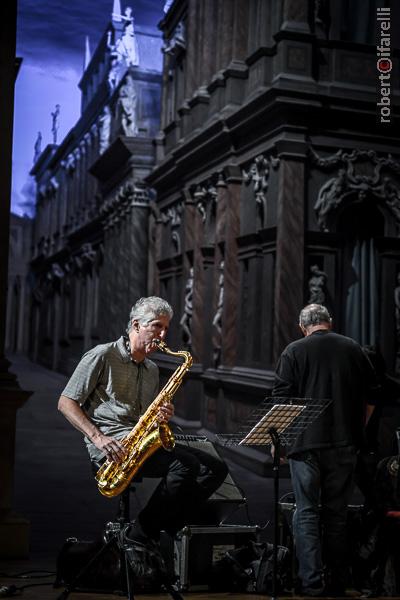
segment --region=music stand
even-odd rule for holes
[[[278,512],[279,508],[279,473],[282,445],[288,448],[293,446],[300,434],[304,432],[309,426],[326,408],[333,401],[329,399],[321,399],[290,397],[278,397],[270,398],[266,397],[262,402],[250,415],[240,430],[234,434],[224,434],[216,436],[225,446],[236,445],[274,445],[273,465],[274,487],[274,516],[273,557],[272,600],[277,600],[277,571],[279,524]]]

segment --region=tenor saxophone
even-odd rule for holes
[[[105,461],[95,475],[100,493],[107,497],[114,497],[124,491],[143,464],[158,448],[162,447],[167,450],[172,450],[175,445],[174,435],[167,423],[158,423],[157,418],[160,407],[171,401],[183,378],[192,365],[193,361],[191,354],[186,351],[171,351],[162,340],[154,340],[159,349],[167,354],[184,358],[184,362],[178,366],[165,385],[128,435],[120,441],[126,449],[126,455],[123,461],[119,463],[111,460]]]

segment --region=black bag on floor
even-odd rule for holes
[[[271,594],[273,586],[273,544],[266,543],[263,553],[259,561],[257,572],[255,588],[256,593],[263,594]],[[278,546],[277,559],[277,588],[276,592],[279,593],[288,588],[290,579],[291,569],[290,570],[291,565],[290,552],[288,548],[283,546]]]
[[[247,592],[268,593],[272,592],[273,558],[273,545],[268,543],[259,543],[250,540],[245,546],[226,552],[224,556],[213,564],[209,585],[210,589],[214,591]],[[286,589],[290,578],[290,553],[287,547],[278,546],[277,592]]]
[[[131,569],[133,588],[136,593],[158,592],[166,579],[166,570],[162,557],[154,548],[137,543],[124,546],[115,539],[109,545],[94,561],[77,583],[77,589],[113,591],[122,590],[126,587],[125,571],[121,566],[121,558],[125,557],[121,550],[122,545]],[[69,585],[88,563],[104,548],[105,542],[99,541],[81,541],[76,538],[68,538],[64,544],[58,556],[56,568],[57,572],[55,586]]]
[[[256,575],[252,565],[259,560],[262,554],[264,545],[251,541],[245,545],[240,547],[226,552],[221,558],[213,563],[211,572],[208,583],[210,590],[217,592],[252,592],[255,588]]]
[[[95,555],[103,548],[104,544],[101,540],[95,541],[85,541],[74,538],[68,538],[62,547],[58,555],[56,565],[56,586],[69,585]],[[97,558],[78,582],[78,587],[83,589],[96,590],[114,590],[121,589],[121,572],[120,553],[116,542],[113,543]]]

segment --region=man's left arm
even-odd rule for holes
[[[376,404],[381,401],[382,388],[378,381],[377,375],[375,370],[371,362],[367,356],[363,352],[365,364],[365,368],[366,396],[365,421],[366,426],[375,409]]]

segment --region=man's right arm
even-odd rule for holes
[[[106,458],[119,462],[123,459],[126,453],[124,446],[117,439],[104,435],[92,421],[88,417],[77,401],[61,394],[58,404],[58,409],[75,428],[86,436],[97,448],[105,453]]]
[[[287,397],[298,396],[297,387],[295,383],[295,379],[292,362],[287,352],[283,352],[279,360],[275,373],[275,379],[272,394],[275,397]]]

